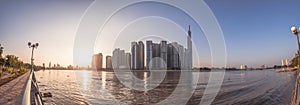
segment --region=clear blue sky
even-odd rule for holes
[[[228,66],[238,67],[242,64],[246,64],[250,66],[257,67],[263,64],[271,66],[275,64],[280,64],[280,60],[284,58],[292,59],[297,49],[296,37],[291,34],[290,29],[292,25],[300,26],[300,13],[298,13],[300,1],[298,0],[209,0],[205,0],[208,5],[212,10],[220,25],[224,34],[227,50]],[[61,1],[57,0],[51,1],[26,1],[21,2],[6,0],[0,1],[0,43],[5,47],[4,54],[13,54],[18,56],[26,62],[29,62],[30,50],[26,45],[28,41],[39,42],[40,46],[36,52],[36,60],[37,64],[52,62],[52,63],[59,63],[66,66],[72,63],[73,45],[77,27],[80,22],[80,19],[86,9],[92,2],[79,0],[71,1]],[[155,27],[155,25],[161,25],[161,28],[152,29],[158,31],[150,34],[158,34],[163,35],[173,38],[169,35],[184,34],[187,28],[186,24],[192,24],[192,29],[193,39],[199,51],[200,63],[196,66],[208,66],[210,61],[209,48],[205,37],[199,29],[191,21],[183,22],[178,19],[173,19],[175,23],[183,27],[178,27],[168,20],[160,18],[146,18],[136,22],[124,30],[119,34],[124,37],[129,34],[147,33],[150,30],[143,30],[150,26]],[[127,10],[133,16],[140,16],[149,15],[150,7],[140,8],[142,7],[135,7],[139,9],[135,11]],[[157,13],[162,17],[169,18],[177,16],[181,14],[173,14],[177,10],[166,9]],[[109,55],[109,51],[100,51],[105,48],[95,46],[95,52],[103,52]],[[131,30],[138,28],[145,31],[132,32]],[[182,37],[173,39],[173,41],[181,42]],[[115,19],[123,17],[121,12],[120,15],[116,15]],[[128,49],[130,45],[129,41],[127,47],[123,49]],[[181,31],[176,31],[172,32],[175,28]],[[158,7],[155,9],[160,9],[165,7]],[[131,35],[133,41],[134,35]],[[163,33],[164,29],[167,32]],[[130,21],[126,21],[123,21],[125,23]],[[142,37],[136,39],[143,39]],[[118,22],[122,21],[121,18]]]
[[[300,13],[298,12],[299,8],[300,0],[206,0],[206,2],[210,7],[215,14],[223,31],[225,37],[227,49],[228,57],[228,65],[246,64],[256,66],[263,64],[271,65],[274,64],[280,64],[280,60],[284,58],[292,59],[297,50],[297,41],[295,36],[291,34],[290,27],[293,25],[300,26]]]

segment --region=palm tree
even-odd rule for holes
[[[11,67],[16,68],[18,67],[19,63],[18,57],[17,57],[14,55],[6,55],[6,59],[5,64],[7,67]]]
[[[3,50],[4,49],[1,45],[0,43],[0,68],[3,68],[1,67],[5,64],[5,60],[6,59],[2,58]]]
[[[2,58],[3,50],[4,49],[1,45],[0,43],[0,58]]]

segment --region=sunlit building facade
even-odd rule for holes
[[[92,60],[92,68],[94,69],[98,69],[96,70],[101,69],[102,69],[102,65],[103,57],[102,53],[97,53],[99,54],[94,54]]]

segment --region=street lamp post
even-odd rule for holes
[[[298,63],[299,65],[299,58],[298,58],[300,55],[300,46],[299,37],[299,33],[296,27],[294,26],[292,26],[291,30],[293,34],[297,36],[298,45],[298,49],[297,54],[298,54],[297,58],[298,62],[297,67],[298,65],[298,70],[299,70],[299,66]],[[300,28],[299,29],[300,31]]]
[[[31,61],[31,73],[33,70],[33,59],[34,61],[33,57],[34,49],[38,47],[40,45],[37,43],[33,44],[30,42],[28,42],[29,49],[30,48],[32,48]]]
[[[297,65],[298,69],[296,70],[299,70],[299,62],[300,50],[299,35],[298,36],[299,32],[295,26],[292,26],[291,28],[291,32],[295,35],[297,36],[298,48],[297,54],[298,54],[297,58],[298,62],[297,61],[298,64]],[[296,81],[296,85],[295,90],[296,88],[295,94],[296,92],[295,97],[295,103],[298,104],[299,104],[298,98],[298,94],[299,88],[298,90],[299,85],[298,87],[299,83],[299,77],[298,75]],[[297,74],[299,75],[298,72]],[[300,31],[300,28],[299,29]]]
[[[300,45],[299,40],[299,34],[298,36],[299,33],[296,27],[294,26],[290,28],[292,29],[291,30],[293,34],[297,36],[298,48],[298,57],[299,55],[300,47],[299,43]],[[300,26],[299,29],[300,31]]]

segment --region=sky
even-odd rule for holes
[[[291,33],[290,28],[294,25],[299,27],[300,15],[297,11],[298,9],[299,0],[234,0],[206,0],[206,2],[210,7],[214,13],[221,27],[224,34],[226,43],[228,58],[228,65],[246,64],[250,66],[258,66],[261,64],[265,64],[271,66],[275,64],[281,65],[280,60],[286,58],[290,60],[294,57],[297,50],[297,43],[296,36]]]
[[[238,67],[242,64],[246,64],[249,67],[258,67],[263,64],[270,66],[281,64],[281,59],[287,59],[291,60],[295,55],[297,48],[297,41],[295,36],[291,34],[290,27],[294,25],[298,27],[300,22],[300,14],[297,13],[299,0],[205,0],[205,1],[214,14],[223,32],[225,40],[227,55],[227,67]],[[0,0],[0,43],[4,48],[4,55],[11,54],[15,55],[25,62],[30,62],[30,50],[26,43],[30,41],[33,43],[37,42],[41,45],[35,51],[35,64],[50,63],[54,64],[58,63],[64,66],[73,65],[73,55],[74,39],[82,17],[90,5],[92,5],[93,1],[74,0],[70,1],[59,0],[39,1],[28,1]],[[155,41],[166,40],[169,42],[178,42],[186,47],[186,36],[188,25],[191,25],[193,45],[194,66],[209,66],[211,61],[209,45],[200,27],[192,21],[188,15],[181,13],[180,9],[171,6],[160,4],[142,3],[140,4],[126,7],[119,11],[108,20],[106,25],[98,35],[95,44],[94,53],[102,52],[104,56],[111,55],[113,48],[120,48],[129,51],[131,41],[146,40],[152,40],[159,39]],[[108,40],[113,38],[117,40]],[[101,12],[97,15],[101,16]],[[85,65],[91,64],[87,62]]]

